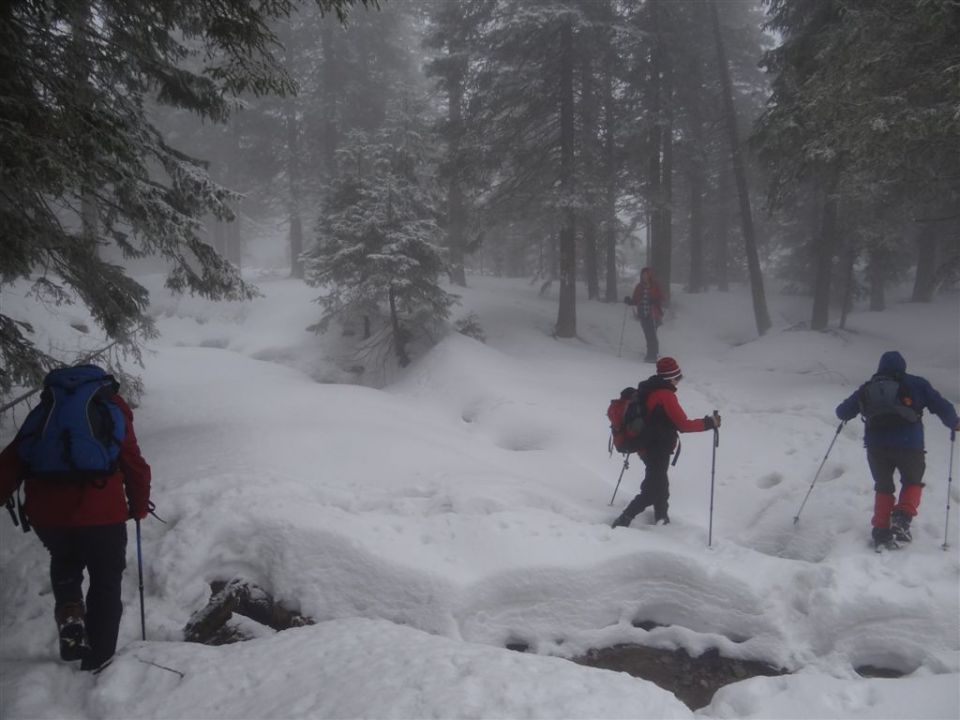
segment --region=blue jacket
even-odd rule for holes
[[[899,352],[891,351],[882,354],[876,374],[899,379],[912,401],[912,408],[920,415],[925,408],[939,417],[945,426],[952,430],[958,427],[958,415],[953,405],[941,396],[926,379],[906,373],[906,362]],[[864,434],[864,444],[867,449],[885,447],[924,449],[923,425],[922,421],[893,427],[877,428],[866,428]],[[860,412],[859,397],[861,386],[835,409],[838,418],[845,421],[853,419]]]

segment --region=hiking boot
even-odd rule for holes
[[[90,649],[84,623],[85,615],[84,606],[80,603],[67,603],[56,611],[59,637],[59,649],[61,659],[65,661],[81,660],[86,656]]]
[[[893,538],[899,542],[907,543],[912,542],[912,536],[910,526],[912,518],[901,510],[894,510],[891,517],[891,530]]]
[[[655,518],[654,525],[666,525],[670,524],[670,519],[666,514],[661,517]]]
[[[631,523],[633,518],[628,517],[624,514],[622,514],[616,518],[611,525],[611,528],[624,527],[629,527],[630,523]]]
[[[879,552],[884,549],[891,550],[895,550],[901,547],[899,543],[896,539],[892,530],[888,528],[878,528],[874,527],[872,532],[872,536],[875,549]]]

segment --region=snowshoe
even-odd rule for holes
[[[881,553],[885,550],[896,550],[901,548],[900,544],[895,537],[893,531],[888,528],[874,528],[872,532],[873,544],[874,548],[877,553]]]
[[[83,620],[77,617],[71,617],[59,626],[59,649],[61,659],[65,661],[81,660],[89,653],[90,649]]]
[[[894,511],[891,518],[891,529],[894,539],[900,543],[908,543],[912,542],[912,536],[910,528],[912,518],[901,511]]]

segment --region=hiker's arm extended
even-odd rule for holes
[[[665,397],[663,398],[662,405],[668,418],[680,433],[699,432],[709,429],[703,419],[691,419],[687,417],[684,411],[673,393],[664,393]]]
[[[859,412],[859,389],[853,393],[836,407],[836,416],[841,420],[848,421],[856,417]]]

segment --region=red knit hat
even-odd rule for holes
[[[656,364],[657,375],[666,380],[673,380],[682,378],[682,372],[676,360],[671,357],[661,357]]]

